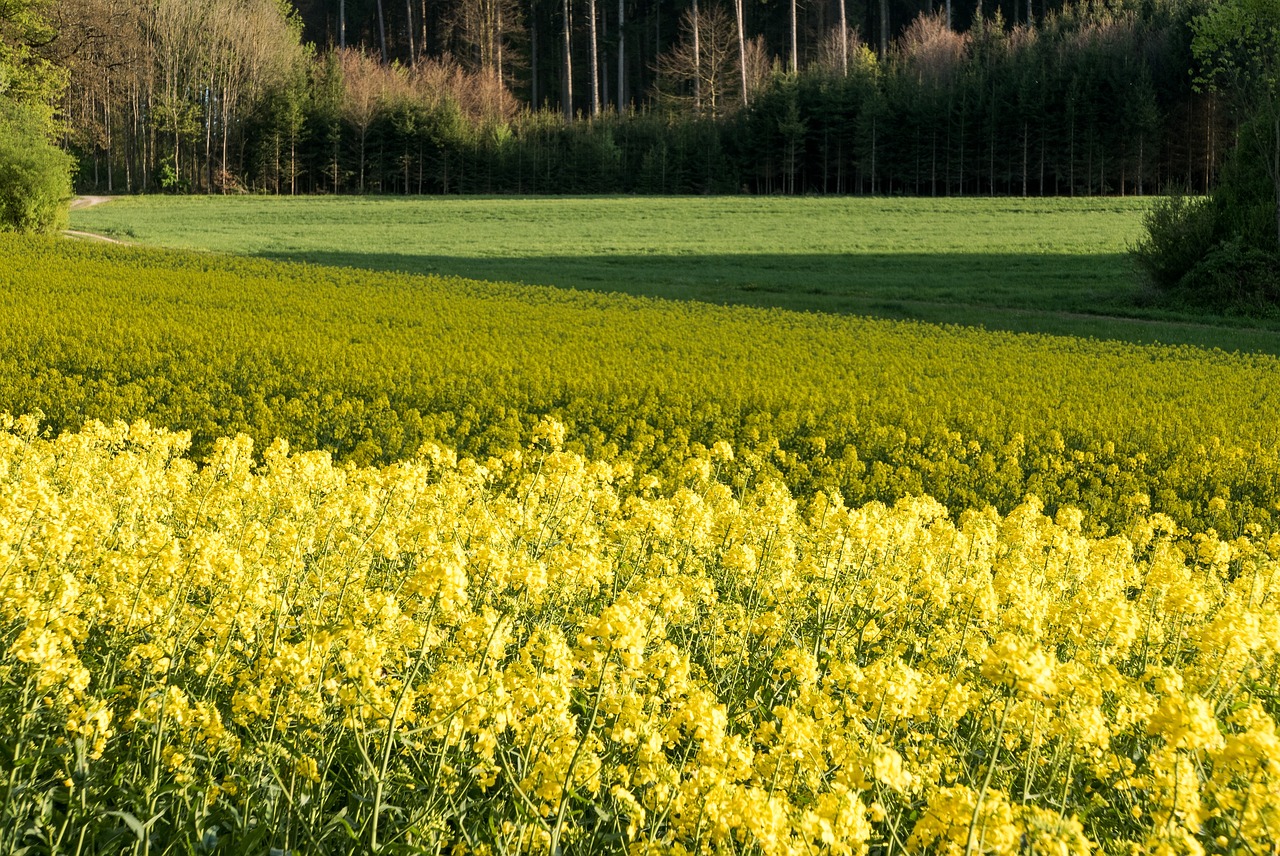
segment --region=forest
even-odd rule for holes
[[[1176,188],[1202,193],[1211,188],[1240,125],[1217,91],[1195,84],[1191,21],[1207,7],[1206,0],[1126,0],[1080,4],[819,0],[722,4],[709,0],[412,0],[154,0],[47,0],[50,37],[40,50],[68,75],[60,104],[62,145],[79,159],[77,187],[95,192],[438,193],[855,193],[931,195],[1035,195],[1148,194]]]

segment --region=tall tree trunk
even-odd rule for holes
[[[538,32],[536,15],[531,15],[530,22],[530,37],[531,51],[530,70],[531,92],[531,105],[535,111],[540,109],[539,89],[538,38]]]
[[[1022,178],[1022,195],[1025,199],[1028,195],[1029,172],[1028,174],[1029,156],[1029,130],[1027,121],[1024,119],[1023,128]]]
[[[744,17],[744,0],[735,0],[735,7],[739,56],[739,60],[742,103],[745,107],[748,103],[748,87],[745,48]]]
[[[406,33],[408,41],[408,46],[409,64],[412,66],[416,61],[416,55],[414,41],[414,15],[413,11],[412,0],[406,0]]]
[[[1275,113],[1273,124],[1273,167],[1271,176],[1276,205],[1276,213],[1277,241],[1280,242],[1280,108]]]
[[[624,84],[625,72],[625,17],[624,0],[618,0],[618,16],[617,23],[618,45],[616,85],[617,93],[616,104],[619,115],[623,112],[625,101],[625,88]]]
[[[846,0],[840,0],[839,5],[840,42],[842,75],[847,77],[848,69],[848,26],[847,19]]]
[[[953,29],[953,23],[952,0],[946,0],[946,22],[948,30]]]
[[[1138,148],[1137,179],[1137,192],[1139,196],[1144,195],[1145,175],[1145,133],[1139,135]]]
[[[131,96],[133,153],[137,159],[136,166],[137,182],[136,187],[132,182],[132,177],[128,186],[129,192],[146,189],[149,175],[149,165],[147,159],[149,154],[148,141],[149,128],[142,123],[143,110],[142,105],[143,95],[139,88],[136,84],[132,89]]]
[[[110,77],[106,81],[106,98],[104,103],[107,157],[107,171],[108,193],[114,193],[113,170],[113,156],[114,152],[111,113],[111,94]]]
[[[1203,183],[1203,194],[1208,195],[1211,189],[1211,179],[1214,161],[1214,136],[1213,132],[1214,112],[1214,102],[1210,94],[1206,112],[1206,136]]]
[[[339,46],[342,50],[346,48],[346,13],[345,15],[346,0],[339,0],[339,11],[338,34]]]
[[[790,70],[794,75],[798,70],[798,56],[797,21],[797,0],[790,0]]]
[[[563,98],[563,108],[566,121],[572,121],[574,117],[571,50],[571,15],[570,0],[562,0],[563,22],[563,82],[562,86]]]
[[[694,95],[695,111],[700,112],[702,108],[701,89],[702,80],[700,38],[700,14],[697,0],[692,0],[694,68]]]
[[[377,5],[376,3],[379,31],[381,63],[386,64],[388,59],[387,54],[386,32],[384,15],[383,0],[377,0]]]
[[[588,7],[590,21],[589,30],[591,115],[595,117],[600,115],[600,77],[598,47],[598,20],[596,0],[589,0]]]
[[[230,172],[228,166],[228,143],[230,119],[230,93],[224,90],[222,95],[221,140],[221,170],[224,182]]]
[[[889,34],[889,13],[888,0],[880,0],[879,4],[880,18],[880,55],[882,59],[887,57]]]
[[[610,95],[610,66],[607,60],[607,46],[602,44],[599,52],[600,74],[600,88],[601,110],[606,106]],[[600,37],[602,41],[606,38],[609,30],[608,19],[608,3],[600,6],[599,23]]]
[[[871,139],[871,153],[870,166],[871,194],[875,195],[877,191],[876,158],[877,152],[877,121],[874,114],[872,118]]]
[[[213,81],[211,76],[207,92],[205,158],[206,193],[212,193],[214,183],[213,178],[214,173],[212,155],[212,129],[214,122]]]

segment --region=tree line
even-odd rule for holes
[[[584,48],[580,1],[558,4],[563,39],[550,44],[552,4],[460,0],[452,11],[444,4],[290,3],[274,0],[51,0],[52,56],[70,75],[61,106],[65,147],[79,156],[79,187],[98,191],[474,193],[688,193],[709,192],[1071,195],[1149,193],[1171,185],[1207,191],[1236,135],[1236,119],[1214,92],[1193,89],[1190,23],[1204,0],[1009,7],[936,6],[913,12],[890,4],[891,31],[878,28],[882,6],[836,9],[834,30],[817,3],[779,30],[772,5],[727,8],[709,0],[691,0],[681,7],[625,1],[611,20],[597,8],[595,48]],[[661,14],[649,35],[603,27],[602,21],[641,23]]]

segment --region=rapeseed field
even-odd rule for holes
[[[200,468],[183,455],[188,436],[119,423],[43,440],[33,419],[5,419],[0,437],[0,618],[6,636],[0,704],[8,770],[0,845],[6,852],[891,853],[1272,853],[1280,820],[1280,742],[1275,735],[1280,535],[1186,531],[1140,501],[1126,531],[1090,538],[1073,509],[1050,516],[1032,495],[1005,515],[990,509],[954,514],[927,496],[852,506],[832,491],[799,500],[772,478],[739,490],[722,479],[736,452],[726,442],[692,458],[665,489],[627,462],[588,459],[563,449],[564,425],[542,421],[533,446],[477,462],[428,444],[413,458],[381,468],[336,467],[328,454],[272,445],[257,464],[248,438],[219,441]]]
[[[0,413],[0,530],[0,791],[0,853],[901,854],[1274,853],[1279,834],[1280,539],[1279,361],[1271,357],[690,304],[150,251],[7,238],[0,246]]]

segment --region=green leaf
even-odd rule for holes
[[[145,842],[148,828],[162,815],[158,813],[145,822],[140,821],[134,814],[126,811],[108,811],[105,815],[120,818],[128,828],[135,834],[139,842]]]

